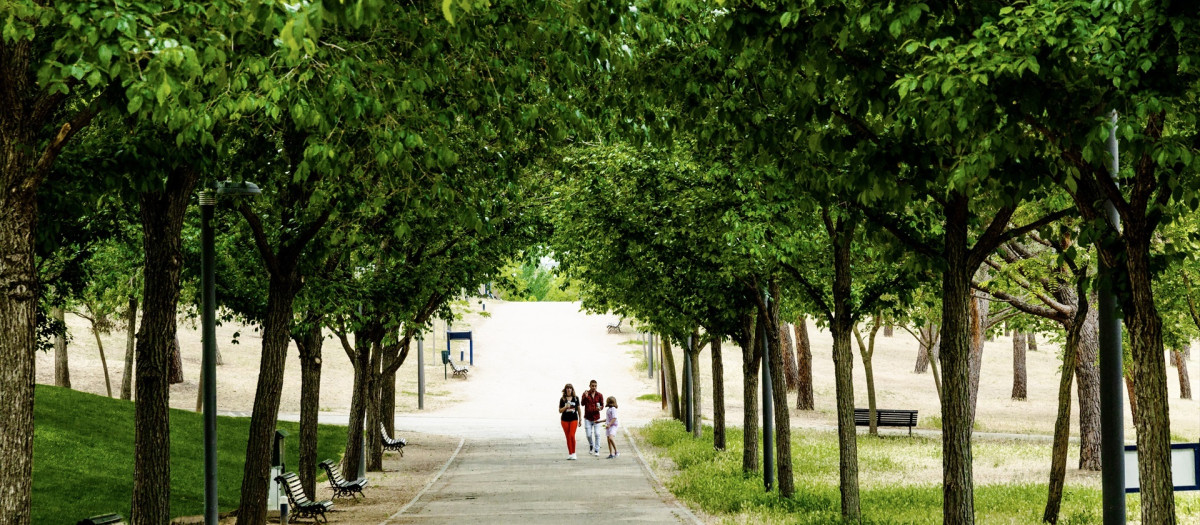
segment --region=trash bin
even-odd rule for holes
[[[280,467],[280,472],[286,472],[284,448],[285,446],[285,439],[290,433],[282,429],[277,429],[275,433],[272,456],[272,465]]]
[[[449,364],[450,360],[450,350],[442,350],[441,353],[441,357],[444,365]]]

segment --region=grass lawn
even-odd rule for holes
[[[764,493],[761,471],[745,475],[741,471],[742,435],[739,427],[727,431],[727,451],[713,451],[711,427],[706,427],[702,439],[693,439],[678,420],[661,419],[638,431],[656,454],[673,461],[666,485],[676,496],[727,523],[776,523],[823,524],[840,522],[840,497],[838,489],[838,450],[836,433],[793,429],[792,448],[796,492],[791,499],[780,498],[777,492]],[[942,489],[940,483],[940,440],[925,437],[891,436],[881,437],[858,436],[861,511],[864,523],[889,524],[941,524]],[[976,469],[975,499],[977,522],[989,524],[1040,524],[1047,494],[1046,481],[1001,481],[1005,467],[1011,470],[1013,478],[1027,477],[1030,465],[1039,465],[1041,470],[1048,469],[1050,446],[1048,442],[982,441],[973,446]],[[1067,479],[1059,524],[1101,524],[1101,495],[1098,483]],[[1178,492],[1176,498],[1179,523],[1200,523],[1200,496],[1193,492]],[[1128,519],[1140,520],[1137,495],[1130,495],[1127,500]],[[979,473],[986,467],[992,474]],[[1068,459],[1069,468],[1077,458]]]
[[[129,519],[133,482],[134,454],[134,407],[132,403],[56,387],[37,385],[35,402],[34,480],[32,500],[33,524],[75,523],[78,519],[117,511]],[[172,517],[203,514],[203,431],[201,414],[171,409],[171,513]],[[249,423],[249,418],[218,417],[219,506],[222,511],[232,510],[238,505]],[[339,458],[345,441],[345,427],[321,425],[319,432],[318,458]],[[285,459],[289,469],[294,470],[298,456],[298,423],[279,422],[278,427],[289,431]]]

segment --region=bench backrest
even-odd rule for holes
[[[878,424],[887,425],[894,425],[915,426],[917,423],[917,410],[876,409],[876,419]],[[869,424],[869,409],[859,409],[855,408],[855,414],[856,424]]]
[[[119,514],[114,513],[110,514],[95,516],[77,522],[77,525],[122,525],[126,523],[125,519]]]
[[[382,437],[385,444],[395,444],[399,443],[399,439],[395,439],[388,435],[385,424],[381,422],[380,426],[381,432]]]
[[[295,507],[299,508],[312,503],[307,497],[301,482],[296,473],[292,472],[286,472],[275,479],[284,487],[289,499]]]
[[[331,460],[324,460],[319,464],[323,467],[333,484],[340,487],[347,485],[347,482],[340,470]]]

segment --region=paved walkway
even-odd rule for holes
[[[550,303],[497,303],[487,306],[492,316],[474,328],[475,362],[468,380],[456,383],[454,394],[461,401],[442,410],[398,416],[397,430],[464,436],[463,444],[441,475],[417,497],[385,524],[538,523],[607,522],[696,523],[696,518],[670,495],[652,475],[624,431],[618,438],[621,457],[611,460],[591,456],[582,429],[576,436],[579,461],[566,461],[566,448],[556,406],[563,384],[571,381],[581,393],[591,378],[599,382],[601,392],[627,401],[654,389],[654,385],[634,371],[635,359],[627,352],[641,347],[621,344],[622,336],[605,337],[606,318],[575,313],[576,307]],[[653,407],[636,408],[635,403],[625,403],[620,416],[626,427],[646,423],[654,414]]]

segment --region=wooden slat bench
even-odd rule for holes
[[[334,492],[334,497],[354,496],[356,499],[358,495],[363,495],[363,489],[368,485],[368,480],[364,478],[357,479],[352,481],[347,481],[341,472],[339,467],[331,460],[326,459],[319,464],[325,471],[331,486]]]
[[[389,436],[383,423],[380,424],[383,444],[383,448],[386,450],[398,451],[403,458],[403,449],[407,443],[404,438],[393,438]]]
[[[461,377],[466,379],[469,371],[467,367],[459,365],[452,360],[448,360],[448,364],[450,365],[452,371],[452,375],[457,377]]]
[[[296,473],[288,472],[274,478],[284,488],[291,505],[290,515],[297,518],[312,517],[315,523],[319,517],[322,522],[329,523],[325,513],[332,508],[332,502],[328,500],[312,501],[307,497],[301,482]]]
[[[910,437],[912,428],[917,425],[918,417],[918,410],[876,409],[877,426],[882,427],[908,427]],[[855,422],[856,426],[870,426],[869,415],[869,409],[855,408]]]
[[[121,515],[116,513],[109,514],[94,516],[80,521],[75,525],[124,525],[127,523]]]

